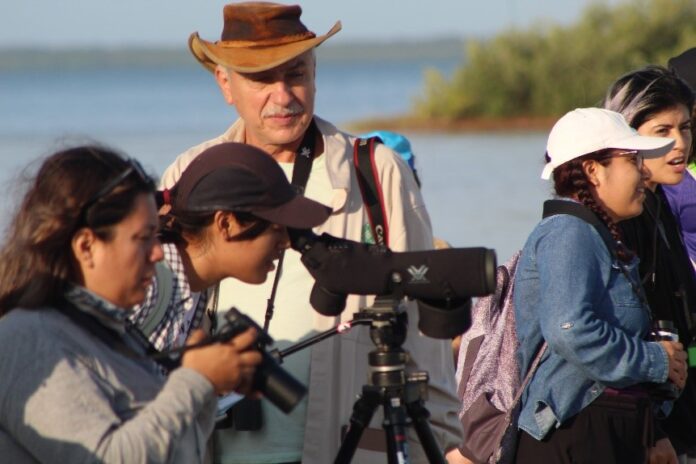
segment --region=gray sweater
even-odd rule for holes
[[[28,310],[16,309],[0,319],[0,461],[11,463],[198,463],[203,462],[207,440],[213,429],[216,399],[211,383],[197,372],[186,368],[175,369],[166,380],[158,374],[154,363],[146,358],[126,355],[116,351],[54,309]]]

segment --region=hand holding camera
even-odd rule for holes
[[[262,355],[256,348],[257,331],[253,328],[249,328],[236,336],[220,342],[206,345],[194,350],[187,350],[182,357],[182,366],[196,370],[211,382],[217,394],[223,394],[234,391],[244,394],[251,393],[253,377],[257,367],[262,361]],[[203,342],[207,338],[203,330],[196,330],[188,337],[187,346]]]

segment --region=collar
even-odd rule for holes
[[[76,285],[69,285],[64,297],[78,309],[94,317],[107,327],[116,331],[121,334],[125,333],[126,318],[128,314],[127,310],[117,306],[106,300],[84,287]]]
[[[181,255],[178,249],[174,243],[164,243],[162,246],[164,257],[164,261],[170,268],[176,280],[175,286],[178,290],[180,300],[183,301],[194,296],[197,292],[192,292],[187,278],[185,273],[185,269]]]
[[[337,212],[345,206],[351,186],[351,173],[353,145],[353,139],[340,131],[330,123],[315,115],[314,119],[318,130],[322,136],[327,174],[334,192],[331,205],[333,212]],[[242,118],[238,118],[234,123],[222,136],[223,141],[244,143],[245,124]]]

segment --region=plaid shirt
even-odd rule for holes
[[[210,295],[210,290],[199,292],[192,292],[185,275],[184,268],[179,252],[174,244],[163,244],[164,260],[173,273],[171,298],[167,304],[167,308],[161,320],[149,338],[150,342],[160,351],[176,348],[184,345],[185,341],[192,330],[199,327]],[[130,319],[136,326],[141,327],[154,307],[158,299],[158,285],[157,278],[153,276],[153,283],[150,287],[143,303],[133,308]]]

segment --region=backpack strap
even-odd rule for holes
[[[172,296],[174,276],[172,271],[164,260],[155,263],[155,273],[157,289],[157,299],[154,306],[149,313],[139,328],[142,334],[149,338],[163,319]]]
[[[635,281],[624,263],[618,259],[617,251],[618,243],[612,236],[608,228],[599,218],[596,214],[583,205],[578,203],[562,200],[548,200],[544,203],[543,218],[560,214],[565,214],[577,217],[592,225],[599,234],[607,247],[615,263],[614,267],[619,269],[628,281],[633,291],[646,308],[651,308],[640,283]]]
[[[353,154],[353,159],[356,170],[358,182],[372,232],[376,244],[388,246],[388,241],[389,231],[386,218],[383,192],[379,180],[375,163],[374,153],[376,143],[381,143],[381,139],[377,137],[372,137],[367,139],[359,138],[355,140]]]
[[[544,202],[543,211],[543,218],[561,214],[571,215],[579,218],[583,220],[594,227],[604,242],[613,258],[616,258],[616,250],[617,244],[606,225],[598,218],[596,214],[583,205],[578,203],[564,200],[548,200]]]

